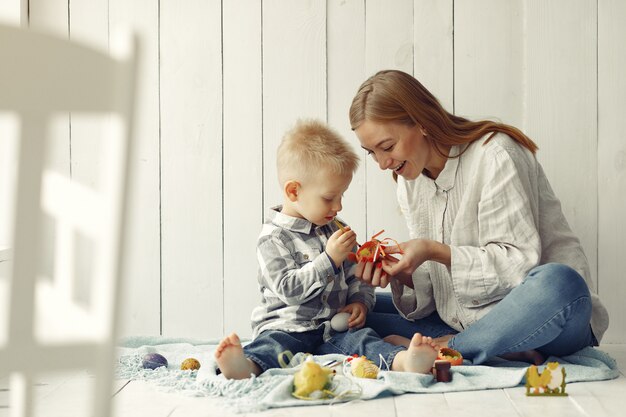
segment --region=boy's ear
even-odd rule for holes
[[[290,201],[295,202],[297,201],[299,189],[300,187],[300,183],[294,180],[290,180],[285,183],[284,190],[286,196]]]

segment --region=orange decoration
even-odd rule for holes
[[[460,352],[450,348],[440,348],[438,355],[437,360],[444,360],[450,362],[452,366],[463,365],[463,358]]]
[[[381,231],[372,236],[370,240],[366,242],[357,249],[356,253],[351,253],[348,255],[348,259],[353,262],[358,263],[362,261],[377,263],[388,257],[391,258],[391,256],[385,253],[385,249],[389,241],[393,241],[398,246],[398,242],[390,238],[385,238],[381,240],[375,239],[385,231],[381,229]]]

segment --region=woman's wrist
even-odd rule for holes
[[[408,274],[400,274],[395,278],[403,285],[412,289],[414,286],[412,278],[412,275]]]
[[[450,246],[433,240],[428,240],[428,259],[439,263],[444,265],[450,268],[451,262],[451,253]]]

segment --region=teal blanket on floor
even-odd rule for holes
[[[132,337],[122,341],[118,349],[117,378],[147,381],[160,389],[191,396],[223,397],[223,406],[237,412],[259,412],[270,408],[325,404],[355,400],[367,400],[383,395],[399,395],[405,393],[434,393],[506,388],[524,385],[527,363],[502,360],[498,357],[481,365],[466,364],[452,367],[452,382],[438,382],[430,375],[415,374],[387,371],[380,371],[377,379],[366,379],[343,375],[341,366],[336,367],[337,374],[334,378],[332,390],[338,397],[329,399],[303,400],[291,396],[293,376],[306,355],[296,354],[291,362],[296,366],[269,370],[259,376],[244,380],[227,380],[221,375],[215,373],[216,365],[213,355],[218,340],[179,339],[160,337]],[[546,362],[558,361],[565,369],[567,383],[613,379],[620,375],[615,360],[598,348],[586,348],[574,354],[563,357],[549,357]],[[151,370],[142,368],[142,359],[145,353],[161,353],[168,361],[168,366]],[[199,371],[180,370],[180,364],[190,356],[202,363]],[[342,355],[312,356],[317,363],[326,364],[332,361],[342,362],[346,357]]]

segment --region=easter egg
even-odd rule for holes
[[[193,358],[186,358],[181,364],[181,370],[197,370],[201,367],[200,363],[197,359]]]
[[[348,320],[351,314],[346,312],[341,312],[332,317],[330,324],[332,329],[338,332],[343,332],[348,330]]]
[[[167,368],[168,364],[167,359],[163,356],[157,353],[149,353],[144,355],[142,361],[142,367],[145,369],[151,369],[153,370],[159,367],[163,366]]]

